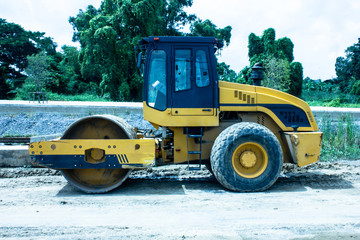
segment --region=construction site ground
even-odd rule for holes
[[[85,194],[72,187],[58,171],[40,168],[32,168],[29,164],[26,146],[9,146],[3,145],[0,149],[0,166],[26,166],[14,168],[4,167],[0,168],[0,239],[170,239],[321,239],[360,239],[360,160],[318,163],[302,168],[285,165],[279,179],[272,188],[264,192],[246,193],[237,193],[225,190],[204,166],[201,171],[188,171],[185,166],[178,165],[148,169],[134,172],[117,190],[104,194]],[[141,103],[80,103],[58,102],[38,103],[22,101],[0,101],[0,137],[14,137],[21,136],[32,137],[42,135],[61,135],[68,126],[80,117],[96,114],[110,114],[123,117],[134,127],[150,128],[150,124],[142,119]],[[353,119],[360,119],[360,109],[312,108],[318,122],[329,117],[335,121],[350,113]]]
[[[317,163],[304,168],[298,168],[293,165],[285,165],[279,179],[271,189],[265,192],[245,193],[237,193],[225,190],[205,168],[200,171],[188,171],[185,166],[168,166],[133,172],[130,178],[116,190],[105,194],[87,194],[80,192],[67,183],[60,173],[54,170],[38,168],[0,168],[0,239],[182,239],[325,239],[360,239],[360,160],[329,163]]]

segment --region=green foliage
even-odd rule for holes
[[[79,52],[76,47],[68,46],[62,46],[62,57],[59,63],[59,71],[61,72],[61,76],[59,79],[59,89],[58,93],[71,94],[78,94],[84,92],[88,85],[83,79],[81,75],[81,67],[79,61]]]
[[[291,63],[290,64],[290,80],[289,89],[288,93],[289,93],[295,96],[301,96],[302,91],[303,77],[303,68],[301,63],[297,62],[293,62]]]
[[[21,88],[16,89],[16,97],[13,99],[22,100],[28,100],[29,98],[29,94],[30,92],[34,92],[38,91],[37,87],[34,82],[28,79],[25,79],[24,83],[22,84]]]
[[[342,92],[349,92],[353,90],[353,92],[357,92],[356,89],[352,89],[353,84],[360,79],[360,37],[357,43],[352,46],[348,47],[345,52],[346,57],[339,57],[336,59],[335,70],[337,75],[336,84],[338,84]]]
[[[277,54],[278,54],[280,58],[284,58],[291,63],[294,59],[293,53],[294,45],[290,39],[286,37],[282,38],[281,38],[276,41],[277,47],[276,45],[277,50]]]
[[[301,98],[305,101],[310,105],[315,106],[343,107],[359,107],[360,105],[359,96],[352,93],[345,93],[341,91],[339,86],[335,82],[331,80],[325,81],[317,80],[313,80],[308,77],[303,80],[303,89]]]
[[[98,10],[91,6],[84,12],[82,9],[76,17],[71,17],[69,21],[72,24],[75,31],[73,39],[80,42],[81,46],[81,51],[79,56],[80,64],[80,71],[82,76],[86,82],[92,82],[99,86],[103,95],[109,95],[112,100],[121,101],[137,101],[141,100],[142,94],[142,80],[137,74],[134,48],[141,36],[161,35],[181,35],[179,28],[195,20],[195,16],[187,14],[183,9],[192,5],[192,0],[173,0],[169,1],[163,0],[104,0]]]
[[[318,90],[314,91],[303,90],[302,95],[302,99],[307,102],[310,106],[314,106],[335,107],[360,107],[360,105],[357,97],[353,95],[349,94],[339,93],[331,93]]]
[[[287,60],[275,58],[276,57],[272,57],[265,59],[264,64],[265,65],[263,65],[266,70],[266,77],[263,81],[262,84],[265,86],[275,89],[282,90],[282,91],[289,92],[291,83],[290,80],[290,72],[291,70],[289,62]]]
[[[105,102],[110,101],[110,99],[105,97],[100,97],[97,95],[86,93],[78,94],[74,95],[70,95],[53,93],[49,93],[48,96],[48,98],[54,101],[88,101],[101,102]]]
[[[16,24],[8,23],[0,18],[0,98],[8,97],[9,92],[16,93],[17,98],[28,99],[28,92],[41,91],[49,93],[50,99],[58,94],[73,95],[85,94],[102,96],[105,98],[117,101],[139,101],[142,97],[142,79],[137,72],[134,49],[141,37],[152,36],[181,36],[185,35],[196,36],[213,36],[229,45],[231,36],[231,27],[219,28],[209,20],[202,21],[195,16],[187,14],[184,9],[192,5],[192,0],[103,0],[99,10],[90,5],[85,11],[80,10],[76,17],[70,17],[69,21],[72,25],[74,30],[73,41],[80,41],[81,48],[79,52],[76,47],[63,46],[61,52],[56,52],[56,45],[51,38],[44,37],[44,33],[26,31]],[[223,63],[218,68],[223,68],[223,76],[232,81],[236,78],[236,73]],[[190,25],[191,33],[187,34],[180,32],[186,24]]]
[[[201,21],[203,20],[197,19],[190,27],[191,33],[187,35],[192,36],[215,37],[220,41],[225,43],[227,47],[230,43],[232,26],[227,26],[224,28],[219,28],[209,20]],[[238,77],[235,71],[231,69],[230,70],[230,66],[223,62],[219,63],[218,61],[217,66],[217,70],[219,79],[223,81],[236,82],[237,82]]]
[[[25,70],[26,75],[28,76],[27,79],[29,83],[31,83],[36,86],[36,89],[39,93],[44,87],[45,89],[45,85],[49,83],[52,79],[51,80],[50,64],[48,56],[43,52],[41,52],[41,53],[27,57],[28,61],[28,65]]]
[[[149,36],[178,36],[185,35],[180,31],[186,24],[190,24],[191,36],[214,36],[229,45],[231,36],[231,26],[220,29],[208,19],[204,21],[197,19],[195,15],[188,15],[184,9],[192,5],[192,0],[104,0],[98,10],[89,5],[86,11],[80,10],[79,14],[69,20],[75,31],[73,40],[81,42],[81,49],[79,56],[80,73],[84,82],[96,84],[100,89],[103,96],[108,95],[112,100],[119,101],[139,101],[142,97],[142,79],[137,73],[134,48],[142,37]],[[77,77],[76,80],[71,80],[70,83],[75,83],[80,80]],[[76,70],[64,70],[75,72],[77,74]]]
[[[328,103],[325,104],[325,106],[332,107],[340,107],[341,105],[341,99],[339,98],[335,98],[333,99]]]
[[[259,37],[253,33],[251,33],[248,38],[248,49],[249,49],[248,53],[249,59],[253,59],[252,58],[259,55],[263,53],[265,49],[264,50],[264,45],[260,37]]]
[[[264,53],[267,55],[275,55],[277,51],[275,41],[275,35],[276,37],[275,31],[273,28],[269,28],[264,31],[261,39],[264,46]]]
[[[360,102],[360,80],[357,80],[357,82],[356,80],[352,86],[351,91],[350,93],[356,95],[357,97],[357,102]]]
[[[323,140],[321,153],[321,157],[322,161],[328,161],[342,159],[358,159],[360,152],[360,128],[350,116],[346,115],[341,118],[337,123],[329,116],[325,116],[318,122],[320,130],[323,132]]]
[[[223,62],[219,63],[217,63],[217,69],[219,80],[232,82],[236,82],[237,78],[237,75],[235,71],[231,69],[230,70],[230,66]]]
[[[248,40],[249,41],[248,45],[249,51],[248,55],[250,59],[250,66],[252,66],[259,61],[265,68],[266,74],[265,80],[263,82],[263,86],[274,88],[297,96],[301,96],[303,76],[303,69],[301,63],[297,62],[293,62],[294,58],[293,53],[294,45],[290,39],[286,37],[276,40],[276,34],[274,28],[270,28],[265,30],[261,37],[257,36],[253,33],[250,34]],[[245,73],[246,76],[250,76],[249,69]]]
[[[225,43],[227,47],[230,43],[232,26],[228,26],[224,28],[219,28],[209,20],[207,20],[203,21],[199,19],[192,24],[190,28],[191,32],[189,35],[192,36],[217,37],[216,38],[220,41]]]
[[[26,76],[22,73],[28,64],[28,56],[39,53],[39,52],[43,51],[50,55],[55,54],[56,45],[51,38],[44,36],[44,33],[37,32],[25,31],[19,24],[9,23],[4,19],[0,19],[0,91],[0,99],[9,98],[8,92],[11,91],[20,86]]]

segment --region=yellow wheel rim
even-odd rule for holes
[[[264,148],[260,145],[254,142],[248,142],[243,144],[242,144],[236,148],[233,154],[232,159],[232,163],[233,167],[237,174],[245,178],[255,178],[261,175],[265,170],[268,164],[268,156]]]

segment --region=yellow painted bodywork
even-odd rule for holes
[[[317,161],[319,155],[321,142],[318,140],[321,136],[313,116],[307,103],[291,95],[269,88],[219,81],[219,108],[171,108],[161,111],[152,108],[143,101],[143,110],[144,118],[157,128],[161,126],[166,127],[173,132],[173,137],[161,140],[153,139],[95,140],[62,140],[34,143],[30,145],[30,155],[86,155],[85,151],[91,148],[91,155],[95,159],[101,159],[102,154],[111,155],[126,154],[131,164],[149,165],[154,163],[156,158],[168,163],[182,163],[194,160],[199,160],[199,155],[195,154],[188,155],[188,151],[199,151],[200,145],[197,139],[190,137],[187,144],[187,136],[184,131],[184,127],[203,127],[202,150],[202,161],[210,158],[212,146],[215,140],[222,131],[231,125],[240,122],[254,122],[265,126],[275,134],[281,145],[285,162],[294,162],[301,166]],[[303,110],[308,118],[311,127],[298,127],[299,138],[306,138],[306,142],[313,143],[317,146],[314,150],[312,144],[296,146],[292,143],[287,141],[287,137],[294,128],[285,126],[275,114],[260,104],[287,104],[295,106]],[[236,112],[237,119],[229,120],[220,118],[220,112]],[[162,148],[173,141],[173,152],[168,148]]]
[[[183,127],[172,127],[168,128],[174,133],[174,163],[183,163],[187,161],[187,146],[190,151],[199,151],[201,145],[193,138],[189,138],[188,147],[187,144],[187,137],[185,133]],[[219,127],[205,127],[204,132],[202,139],[202,153],[201,155],[203,160],[210,158],[211,150],[214,142],[216,138],[223,130],[236,122],[233,121],[221,122]],[[195,160],[199,160],[197,155],[189,155],[189,161]]]
[[[301,109],[305,112],[311,127],[300,127],[297,131],[317,131],[319,130],[312,113],[307,103],[302,100],[291,95],[280,91],[268,88],[234,83],[228,82],[219,81],[220,110],[221,111],[230,111],[253,112],[261,112],[266,114],[272,118],[281,129],[283,131],[290,131],[294,130],[290,127],[286,127],[273,112],[266,108],[262,106],[257,106],[263,104],[287,104],[295,106]],[[221,106],[224,104],[243,104],[247,106],[223,106]],[[255,105],[253,106],[248,106],[249,105]]]
[[[295,163],[296,163],[301,167],[315,162],[319,160],[322,140],[322,132],[286,132],[284,134],[286,138],[290,151]]]
[[[160,111],[150,107],[143,101],[143,109],[144,119],[152,123],[156,127],[160,126],[175,127],[194,127],[219,126],[219,117],[217,113],[219,111],[216,109],[211,109],[211,112],[205,111],[201,108],[191,108],[173,109],[169,108],[163,111]],[[206,111],[209,108],[205,108]],[[175,112],[178,111],[178,113]]]
[[[58,140],[38,142],[31,143],[29,146],[29,153],[31,156],[40,155],[85,155],[86,150],[95,150],[94,155],[101,155],[101,151],[105,151],[105,155],[116,155],[122,165],[120,155],[126,155],[128,160],[127,164],[140,164],[144,166],[151,166],[155,164],[155,139],[124,139],[120,140],[108,139],[93,139],[89,140],[85,139],[80,140]]]
[[[215,110],[214,108],[172,108],[171,113],[172,116],[214,116],[216,111]]]
[[[270,117],[263,113],[253,112],[248,113],[238,113],[239,116],[243,122],[254,122],[262,125],[266,127],[272,131],[278,139],[281,145],[283,152],[284,162],[293,162],[290,152],[285,139],[278,125]],[[213,143],[217,137],[223,130],[232,125],[240,121],[234,120],[224,120],[220,122],[219,127],[208,127],[204,129],[203,141],[202,148],[202,159],[209,159]],[[187,162],[187,139],[183,127],[170,127],[169,129],[174,132],[174,162],[178,163]],[[189,138],[189,151],[199,151],[199,144],[195,142],[194,138]],[[191,160],[197,160],[198,156],[196,155],[190,155],[189,158]]]
[[[286,127],[280,119],[269,109],[259,105],[264,104],[286,104],[295,106],[304,111],[310,124],[310,127],[299,127],[298,131],[317,131],[319,130],[309,106],[306,102],[289,94],[276,90],[264,87],[255,86],[235,83],[219,81],[219,108],[169,108],[163,111],[160,111],[147,105],[145,101],[143,103],[143,107],[144,119],[150,122],[156,127],[162,126],[173,127],[214,127],[220,125],[219,116],[219,112],[245,112],[243,113],[255,112],[264,113],[270,117],[279,127],[283,131],[292,131],[292,127]],[[228,105],[232,104],[235,106],[223,106],[227,104]]]

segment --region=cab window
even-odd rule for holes
[[[209,85],[210,83],[208,67],[208,64],[205,51],[203,50],[198,50],[196,53],[196,63],[195,61],[196,67],[196,85],[199,87],[205,87]]]
[[[150,59],[148,81],[147,99],[147,103],[149,106],[159,110],[165,110],[167,106],[166,105],[166,91],[167,93],[166,84],[166,54],[164,50],[154,50],[151,52]]]
[[[187,49],[183,49],[185,50],[175,50],[175,91],[178,91],[187,90],[191,88],[191,50]]]

